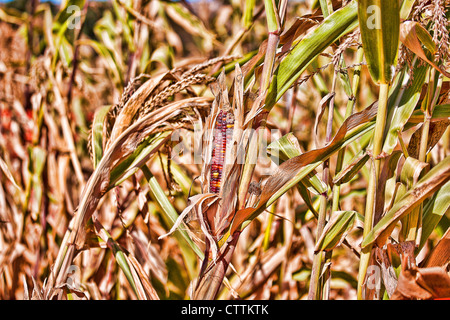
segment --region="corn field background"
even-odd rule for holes
[[[0,4],[0,299],[5,300],[235,300],[417,300],[450,298],[450,50],[450,2],[446,0],[310,0],[300,1],[272,0],[186,1],[132,0],[66,0],[61,3],[17,0]]]

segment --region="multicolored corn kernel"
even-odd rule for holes
[[[225,112],[221,110],[218,115],[216,120],[213,144],[212,159],[211,167],[210,188],[210,193],[219,193],[220,191],[221,182],[223,167],[227,146],[230,142],[232,138],[234,125],[234,115],[230,112]]]

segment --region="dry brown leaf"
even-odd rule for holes
[[[286,258],[287,248],[288,247],[284,246],[281,248],[273,248],[269,251],[265,252],[258,263],[250,270],[248,276],[245,280],[240,286],[237,290],[240,294],[244,293],[248,294],[248,291],[254,291],[266,282],[268,278],[272,275],[283,262]]]
[[[450,73],[445,70],[439,66],[433,61],[429,60],[422,48],[422,44],[424,35],[428,35],[431,41],[431,37],[428,33],[428,31],[417,22],[413,21],[404,21],[400,26],[400,41],[418,56],[432,66],[438,71],[448,77],[450,77]],[[432,52],[433,55],[436,52]]]
[[[160,300],[158,295],[157,295],[156,291],[151,284],[146,273],[143,268],[137,260],[133,255],[125,255],[131,270],[136,286],[141,297],[151,300]]]
[[[432,122],[430,124],[428,136],[427,153],[438,143],[442,136],[445,132],[450,123],[450,120],[447,119],[443,120]],[[419,155],[421,137],[422,135],[422,126],[414,132],[410,139],[407,149],[409,156],[417,159]]]
[[[402,269],[398,282],[397,288],[391,298],[393,300],[437,299],[438,298],[450,298],[450,278],[443,268],[439,267],[420,268],[413,266],[415,267]]]
[[[423,263],[425,267],[436,267],[434,266],[446,267],[446,265],[450,263],[450,228],[448,228],[446,232],[435,247],[427,258]]]

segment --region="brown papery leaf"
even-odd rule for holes
[[[450,123],[450,120],[446,119],[445,120],[437,121],[430,123],[428,140],[427,147],[427,153],[437,144],[447,128]],[[409,156],[417,159],[419,155],[421,137],[422,135],[422,126],[415,131],[411,137],[409,142],[407,151],[408,151]]]
[[[385,208],[384,209],[385,203],[384,204],[385,197],[385,193],[386,183],[389,178],[391,178],[394,173],[398,163],[399,157],[401,156],[401,152],[395,151],[390,155],[389,155],[384,164],[378,181],[376,194],[376,198],[374,220],[375,225],[381,218],[384,212]]]
[[[240,232],[238,231],[232,235],[232,236],[226,244],[220,248],[220,253],[217,259],[214,259],[204,270],[202,266],[201,273],[197,281],[197,284],[193,296],[193,300],[211,300],[215,298],[221,285],[227,269],[233,255],[238,240],[240,236]],[[206,256],[204,261],[204,262],[208,261]]]
[[[146,297],[150,300],[160,300],[155,289],[153,287],[148,279],[149,278],[147,274],[141,265],[133,255],[125,256],[128,262],[132,267],[131,269],[133,276],[135,282],[141,285],[137,285],[140,295]]]
[[[450,167],[446,164],[450,161],[450,157],[446,157],[439,165],[434,167],[411,189],[398,200],[392,207],[374,227],[360,245],[364,248],[376,242],[379,247],[383,246],[395,228],[398,221],[410,213],[422,203],[427,198],[434,192],[440,188],[450,177]]]
[[[400,41],[418,56],[432,66],[438,71],[443,74],[447,77],[450,77],[450,73],[445,70],[439,66],[433,61],[429,60],[422,48],[422,44],[427,42],[429,39],[428,43],[431,43],[431,37],[426,29],[417,22],[413,21],[404,21],[400,26]],[[432,52],[433,55],[436,52]]]
[[[431,253],[423,263],[424,267],[433,267],[437,266],[444,267],[450,263],[450,227],[438,243],[433,249]]]
[[[282,51],[285,52],[290,49],[293,43],[300,35],[304,33],[311,28],[319,24],[323,20],[323,16],[319,8],[314,14],[308,14],[297,18],[290,28],[283,33],[280,37],[280,43],[283,44]]]
[[[255,266],[251,265],[251,270],[248,275],[238,289],[238,292],[248,295],[248,292],[252,292],[256,290],[265,283],[268,279],[286,259],[287,247],[283,246],[282,248],[272,248],[268,251],[262,254],[261,261]]]
[[[391,298],[393,300],[408,300],[425,299],[450,298],[450,278],[443,268],[439,267],[419,268],[415,266],[411,268],[406,268],[401,271],[397,287]]]
[[[318,112],[316,112],[316,117],[314,125],[314,130],[313,128],[315,143],[316,147],[320,146],[319,145],[318,137],[317,133],[319,123],[324,113],[329,101],[335,96],[334,92],[330,93],[329,93],[322,98],[319,104]]]
[[[161,81],[169,75],[169,72],[166,72],[148,80],[137,89],[132,95],[125,103],[125,104],[121,109],[115,120],[114,126],[112,131],[108,143],[108,147],[111,142],[115,141],[120,134],[130,125],[138,110],[143,105],[146,100],[155,90],[161,83]]]

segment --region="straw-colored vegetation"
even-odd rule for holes
[[[449,32],[450,2],[446,0],[275,1],[265,0],[200,1],[114,0],[108,1],[68,0],[57,6],[39,0],[15,1],[0,8],[0,299],[433,299],[450,297],[450,213],[450,105]]]

